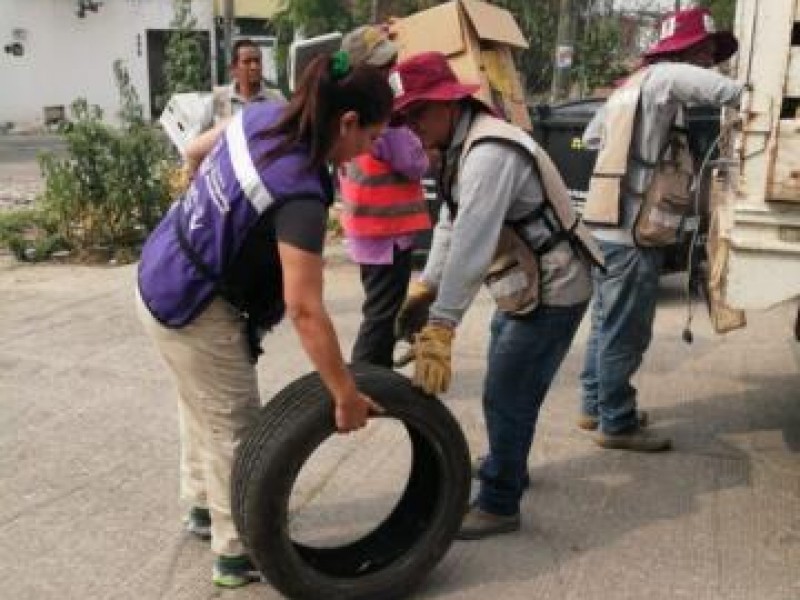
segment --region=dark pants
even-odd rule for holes
[[[396,341],[394,330],[395,319],[405,299],[412,269],[412,249],[402,250],[395,249],[393,264],[379,265],[361,265],[361,278],[366,297],[362,309],[363,319],[353,348],[351,360],[354,363],[367,363],[391,368],[393,363],[393,353]]]
[[[586,309],[586,304],[565,307],[540,307],[530,315],[520,318],[509,318],[498,312],[492,320],[486,379],[484,386],[483,405],[489,444],[489,454],[480,467],[481,486],[477,501],[480,508],[493,514],[512,515],[518,512],[527,472],[527,463],[541,406],[553,380],[571,344]]]

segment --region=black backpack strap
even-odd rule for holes
[[[479,140],[474,144],[473,148],[481,143],[490,142],[502,144],[521,153],[528,159],[539,181],[542,194],[542,201],[540,205],[518,219],[506,221],[506,223],[512,226],[523,239],[527,240],[522,230],[525,226],[538,221],[542,222],[550,232],[550,236],[539,246],[530,250],[540,256],[551,251],[563,241],[570,241],[572,245],[574,231],[578,224],[578,218],[569,226],[561,223],[543,184],[541,174],[535,160],[531,157],[527,148],[506,138],[499,138],[487,137]]]
[[[215,273],[211,267],[206,263],[190,244],[185,232],[183,222],[185,218],[185,214],[183,208],[181,198],[176,204],[176,214],[174,231],[180,248],[192,264],[204,278],[214,283],[216,292],[230,301],[230,291],[223,277]]]
[[[458,207],[453,198],[452,191],[460,164],[457,161],[452,167],[448,169],[447,164],[447,160],[443,159],[440,164],[438,174],[436,180],[437,193],[447,207],[450,214],[451,221],[454,221],[458,213]]]

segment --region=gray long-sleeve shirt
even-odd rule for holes
[[[438,288],[437,299],[431,308],[431,317],[458,324],[479,290],[496,248],[502,226],[505,221],[520,219],[541,205],[543,197],[540,181],[529,156],[507,144],[486,142],[473,147],[461,165],[452,193],[458,208],[457,218],[453,221],[447,206],[443,205],[422,280]],[[591,294],[591,283],[587,267],[574,253],[568,243],[563,242],[541,257],[541,302],[547,305],[562,306],[586,302]],[[464,111],[444,159],[450,165],[459,159],[472,117],[471,111]],[[539,247],[550,237],[550,232],[540,220],[525,227],[526,238],[535,247]]]
[[[642,86],[639,107],[634,125],[630,154],[651,163],[657,163],[674,124],[683,125],[682,108],[690,105],[736,106],[739,102],[743,85],[712,70],[685,63],[659,63],[652,66]],[[631,230],[641,204],[640,197],[622,192],[623,219],[620,228],[593,227],[593,234],[599,239],[633,245]],[[622,187],[641,194],[646,191],[652,178],[653,170],[630,157]],[[601,148],[607,136],[613,136],[613,132],[605,132],[605,109],[600,109],[586,129],[583,137],[588,148]]]

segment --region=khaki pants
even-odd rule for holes
[[[187,326],[177,329],[166,328],[154,318],[144,304],[137,290],[137,312],[147,332],[170,369],[177,388],[181,444],[181,495],[194,506],[209,508],[212,522],[212,550],[219,555],[233,556],[243,554],[244,549],[231,519],[230,482],[234,452],[255,419],[260,405],[256,371],[250,360],[243,323],[234,309],[222,300],[215,300]]]

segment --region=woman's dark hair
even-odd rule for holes
[[[347,111],[357,112],[360,126],[370,126],[388,121],[391,115],[393,100],[393,94],[384,74],[379,69],[365,64],[352,67],[341,77],[334,77],[331,54],[325,54],[316,58],[305,68],[296,91],[285,108],[282,116],[276,124],[261,133],[261,137],[282,137],[281,141],[261,157],[261,162],[268,162],[281,155],[289,148],[302,144],[308,147],[310,168],[322,166],[334,142],[338,128],[338,118]]]

